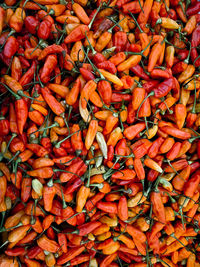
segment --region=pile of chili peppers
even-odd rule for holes
[[[152,266],[159,267],[169,267],[180,266],[195,267],[200,266],[200,203],[200,104],[199,100],[200,86],[200,58],[199,54],[200,36],[200,3],[195,0],[134,0],[76,0],[72,1],[58,0],[5,0],[0,6],[0,92],[1,96],[0,119],[0,232],[2,240],[1,245],[0,266],[29,267],[52,266],[113,267],[121,266],[140,267]]]

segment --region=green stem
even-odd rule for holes
[[[88,27],[90,30],[95,19],[101,8],[101,2],[95,13],[93,17],[88,26]]]
[[[129,11],[129,13],[134,20],[136,25],[138,28],[141,34],[142,32],[143,34],[143,31],[137,21],[133,14]]]

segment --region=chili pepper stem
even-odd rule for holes
[[[20,151],[17,151],[15,154],[10,160],[7,164],[8,166],[20,153]]]
[[[7,245],[9,242],[8,240],[4,242],[0,247],[0,249]],[[0,229],[0,231],[1,231],[1,230]]]
[[[88,27],[90,30],[95,19],[101,8],[102,4],[102,2],[101,2],[94,15],[92,19],[88,25]]]

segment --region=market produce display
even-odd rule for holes
[[[0,208],[0,267],[57,267],[61,266],[104,267],[180,267],[200,267],[200,262],[200,104],[199,100],[200,88],[200,3],[196,0],[69,0],[4,0],[0,5]]]

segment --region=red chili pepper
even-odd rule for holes
[[[161,192],[152,192],[150,196],[151,202],[153,206],[153,211],[157,218],[161,223],[165,224],[166,221],[165,216],[165,211],[164,207],[160,193]]]
[[[36,17],[32,16],[27,16],[24,21],[26,29],[32,34],[36,34],[38,26],[39,26],[39,21]]]
[[[200,26],[197,26],[193,32],[192,35],[191,47],[192,45],[191,54],[191,58],[194,63],[195,61],[194,65],[197,67],[200,66],[200,58],[198,58],[198,53],[196,48],[200,43]],[[200,8],[200,4],[198,1],[199,6]]]
[[[155,87],[159,84],[159,81],[155,80],[151,80],[143,84],[143,88],[148,92],[149,92]]]
[[[118,71],[117,70],[114,64],[108,60],[107,61],[103,61],[103,62],[97,64],[97,67],[100,69],[104,69],[113,74],[114,74]]]
[[[44,40],[48,39],[49,36],[51,32],[51,28],[52,24],[47,20],[43,20],[39,25],[37,32],[37,34],[39,38]]]
[[[93,56],[93,61],[95,65],[99,63],[101,63],[107,60],[103,54],[98,52],[94,54],[96,55]]]
[[[92,221],[94,222],[91,222],[83,224],[82,225],[77,227],[78,229],[77,228],[78,235],[83,236],[84,236],[90,233],[95,230],[95,229],[101,225],[101,222],[96,221]]]
[[[58,102],[54,96],[50,94],[47,88],[41,88],[41,91],[44,98],[47,103],[53,112],[57,115],[59,115],[64,114],[65,108],[59,103],[61,102]]]
[[[66,44],[78,41],[84,38],[85,36],[85,32],[86,34],[89,30],[88,26],[86,25],[80,25],[73,30],[72,31],[65,39],[64,41]]]
[[[16,38],[12,36],[8,37],[8,38],[4,47],[3,54],[4,52],[5,57],[10,58],[18,51],[19,45],[19,44]]]
[[[166,96],[174,87],[174,78],[172,77],[173,78],[169,78],[164,81],[157,86],[153,90],[155,97],[159,97],[158,98]]]
[[[19,132],[21,135],[23,132],[23,131],[26,121],[28,117],[28,109],[26,101],[22,98],[21,98],[15,101],[15,107],[17,119],[17,123]]]
[[[192,198],[194,194],[198,187],[200,180],[200,172],[198,171],[194,173],[190,179],[186,182],[184,186],[184,190],[183,191],[185,196],[188,197]]]
[[[67,246],[67,239],[65,234],[63,233],[58,233],[58,242],[61,248],[64,253],[67,253],[67,249],[68,251]]]
[[[28,60],[23,56],[20,54],[24,54],[24,50],[21,46],[18,50],[18,53],[21,55],[18,55],[19,58],[23,68],[27,68],[30,67],[30,64]]]
[[[123,100],[126,101],[130,101],[132,98],[133,97],[129,94],[122,94],[115,92],[112,93],[111,102],[122,102]]]
[[[63,172],[60,176],[61,183],[62,182],[66,182],[72,179],[74,179],[78,177],[78,176],[82,176],[85,172],[87,169],[87,165],[85,165],[85,163],[80,159],[79,158],[77,162],[73,162],[70,166],[65,169],[66,171],[67,172]]]
[[[116,156],[120,158],[120,156],[126,156],[126,139],[121,139],[117,144],[115,148],[115,154],[118,155]]]
[[[106,105],[107,104],[109,105],[111,101],[112,95],[112,88],[109,82],[107,81],[99,81],[97,86],[98,90],[99,93]]]
[[[136,75],[140,77],[145,80],[149,80],[150,79],[148,75],[147,75],[142,67],[138,64],[138,65],[135,66],[130,68],[131,71]]]
[[[33,61],[31,65],[31,66],[24,75],[20,78],[19,82],[22,86],[26,86],[25,85],[30,83],[32,80],[36,71],[36,61]]]
[[[1,116],[0,119],[0,136],[4,136],[8,135],[8,134],[10,130],[10,125],[8,120]]]
[[[118,52],[124,51],[127,41],[127,35],[126,33],[122,31],[119,31],[115,33],[113,37],[113,44],[116,48],[115,51]]]
[[[186,15],[189,16],[196,15],[200,10],[200,3],[198,2],[197,1],[194,5],[190,6],[189,7],[186,12]]]
[[[31,248],[30,248],[27,254],[27,255],[30,259],[34,259],[38,254],[42,252],[42,250],[39,246],[35,246]]]
[[[84,68],[81,68],[79,69],[81,74],[86,81],[93,80],[95,79],[95,77],[92,73],[92,72]]]
[[[26,249],[22,247],[14,247],[16,248],[8,249],[7,249],[4,251],[6,255],[13,257],[21,256],[25,255],[26,251]]]

